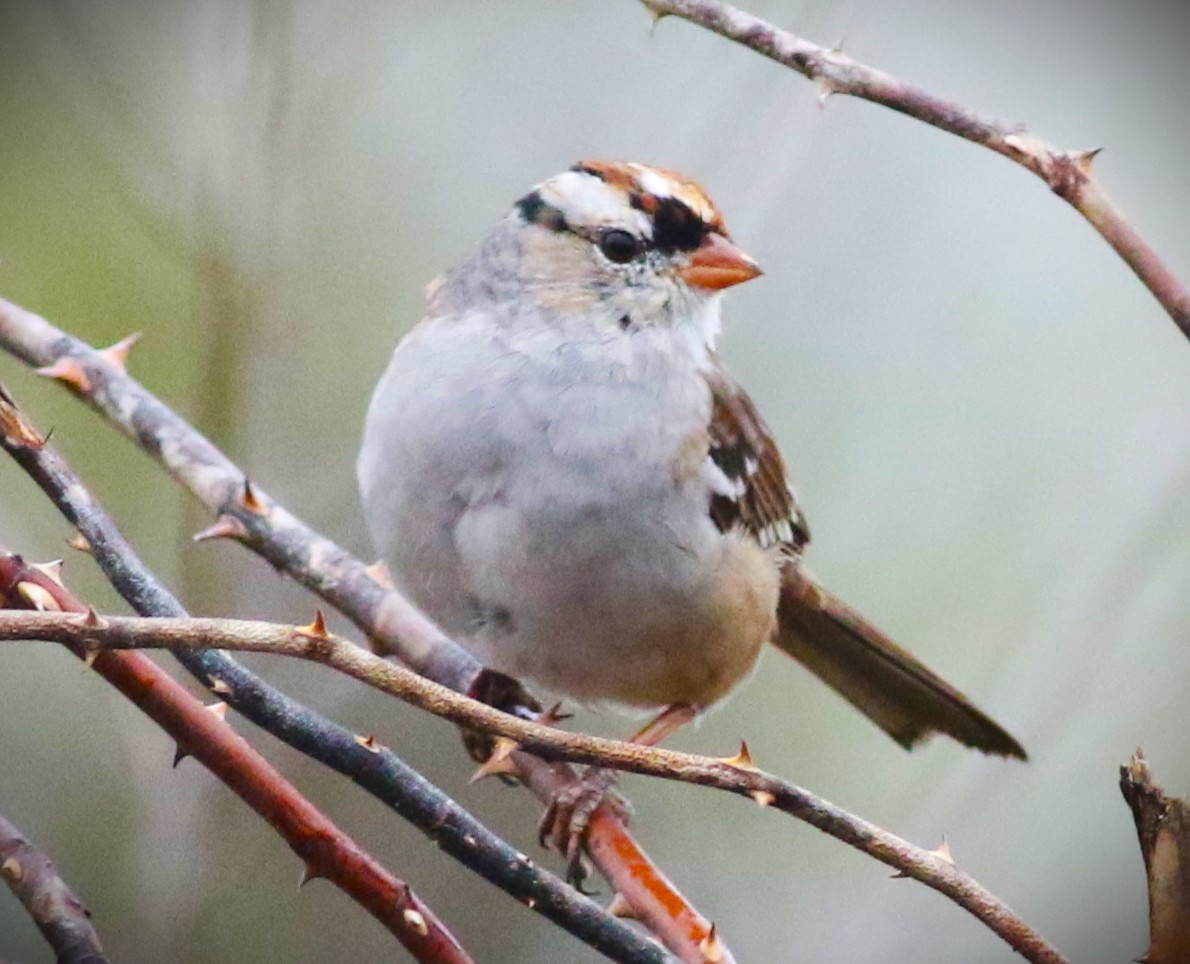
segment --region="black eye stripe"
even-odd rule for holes
[[[698,214],[677,198],[655,198],[656,207],[651,216],[653,224],[653,243],[656,248],[667,253],[675,251],[693,251],[699,247],[710,229]]]
[[[698,248],[712,228],[683,201],[672,197],[663,198],[634,191],[629,197],[630,206],[648,216],[652,226],[652,240],[638,241],[639,247],[649,247],[668,255],[678,251],[692,251]],[[545,201],[536,190],[519,199],[515,208],[527,223],[536,224],[555,232],[576,231],[567,221],[562,211]],[[600,172],[585,168],[576,168],[600,178]],[[589,236],[586,231],[576,230],[580,235]],[[628,251],[625,244],[620,250]],[[609,254],[612,261],[618,259]]]
[[[560,210],[545,202],[538,192],[534,191],[519,200],[515,207],[527,223],[537,224],[550,230],[559,232],[569,229],[563,214]]]

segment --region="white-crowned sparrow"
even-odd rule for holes
[[[376,545],[398,587],[487,666],[582,702],[667,711],[637,738],[651,742],[720,701],[748,674],[768,641],[793,656],[907,748],[935,730],[985,752],[1025,758],[1020,744],[957,691],[821,587],[800,562],[810,536],[775,443],[748,396],[725,371],[715,352],[722,290],[761,274],[755,263],[729,240],[718,210],[698,185],[671,171],[630,163],[588,162],[556,175],[523,197],[468,258],[430,288],[428,315],[400,342],[371,402],[358,469],[366,517]]]

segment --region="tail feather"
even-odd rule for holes
[[[773,643],[829,685],[907,750],[934,732],[943,733],[966,745],[990,754],[1026,759],[1026,753],[1020,743],[972,704],[970,700],[828,591],[800,566],[790,566],[784,575],[779,610],[779,629]]]

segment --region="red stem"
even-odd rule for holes
[[[432,911],[405,883],[391,874],[302,795],[244,739],[142,653],[105,651],[95,654],[93,668],[172,737],[183,754],[192,756],[266,820],[306,865],[306,878],[323,877],[338,886],[387,928],[417,961],[429,964],[469,964],[472,960]],[[62,611],[84,613],[89,609],[73,594],[41,570],[26,565],[18,555],[0,552],[0,602],[5,608],[47,608],[46,600]],[[45,593],[41,607],[33,605],[27,598],[30,584]],[[79,647],[69,647],[79,659],[87,656]]]

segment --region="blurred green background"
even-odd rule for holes
[[[834,98],[821,110],[811,84],[752,53],[672,19],[654,28],[634,0],[500,3],[120,2],[0,3],[0,293],[98,344],[145,331],[131,368],[308,522],[367,557],[351,469],[365,403],[395,338],[418,318],[425,283],[462,254],[530,185],[582,157],[634,158],[683,169],[706,185],[767,275],[730,296],[723,354],[776,428],[816,534],[809,564],[832,586],[972,695],[1027,744],[1029,765],[991,761],[941,741],[910,756],[775,651],[739,696],[674,745],[725,755],[745,736],[760,763],[913,840],[934,847],[945,833],[958,861],[1079,962],[1125,962],[1145,950],[1147,904],[1132,820],[1116,789],[1117,768],[1140,744],[1171,793],[1190,786],[1190,346],[1106,244],[1036,179],[988,152],[866,103]],[[0,809],[53,855],[89,907],[114,959],[131,962],[326,961],[400,958],[386,933],[327,884],[296,890],[299,864],[274,834],[192,761],[172,771],[170,742],[73,658],[42,644],[0,650]],[[1107,146],[1096,167],[1119,203],[1183,278],[1190,276],[1190,73],[1185,56],[1190,20],[1176,3],[757,2],[754,12],[990,113],[1020,119],[1065,147]],[[714,792],[627,778],[640,838],[746,961],[1013,961],[1007,947],[949,902],[797,822]],[[138,452],[62,392],[1,357],[0,375],[194,612],[309,620],[314,603],[237,547],[189,542],[208,520]],[[365,794],[238,721],[234,722],[338,822],[420,892],[482,961],[592,961],[594,954],[455,865]],[[537,813],[526,795],[488,783],[472,787],[454,729],[313,667],[250,659],[269,678],[345,724],[374,733],[528,853]],[[38,560],[63,555],[67,528],[13,464],[0,463],[0,540]],[[15,901],[0,892],[0,958],[38,963],[50,956]],[[72,585],[105,609],[122,609],[85,557],[72,554],[65,570]],[[582,713],[574,725],[623,735],[628,725]]]

